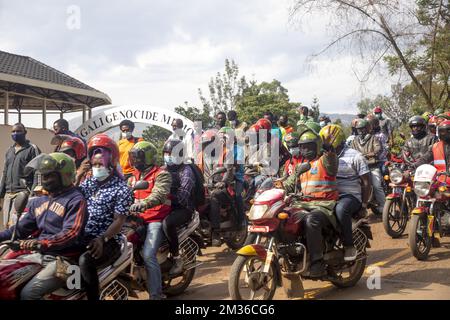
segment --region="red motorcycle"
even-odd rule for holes
[[[290,206],[295,202],[309,200],[300,193],[286,195],[284,190],[275,188],[264,192],[257,197],[248,215],[251,224],[248,228],[250,234],[256,234],[255,241],[239,250],[238,255],[231,268],[229,283],[229,292],[232,300],[252,300],[257,299],[268,300],[272,299],[278,286],[283,286],[288,297],[303,296],[303,290],[302,279],[310,279],[310,269],[309,253],[306,246],[306,237],[303,230],[303,219],[310,213],[303,209]],[[353,228],[353,234],[354,244],[358,252],[357,259],[351,262],[344,262],[344,250],[340,233],[335,230],[330,230],[324,236],[324,261],[327,266],[327,274],[319,280],[329,281],[338,287],[350,287],[355,285],[363,274],[366,264],[366,248],[370,247],[369,240],[373,238],[367,220],[355,218]],[[298,174],[302,174],[310,169],[310,163],[303,163]]]
[[[437,173],[437,170],[433,165],[425,164],[418,167],[415,174],[414,185],[414,190],[418,198],[416,206],[411,212],[411,219],[409,237],[409,245],[413,256],[420,260],[426,260],[430,251],[432,246],[439,246],[439,239],[443,236],[450,235],[450,208],[449,204],[450,196],[450,172],[443,172]]]
[[[385,163],[389,168],[389,175],[384,177],[385,181],[390,181],[389,186],[392,192],[387,195],[383,211],[382,219],[384,228],[387,234],[393,238],[398,238],[402,236],[406,228],[409,218],[409,214],[415,205],[416,199],[415,193],[413,191],[413,178],[410,176],[403,173],[407,168],[402,159],[392,158],[392,161]]]
[[[32,251],[20,250],[20,245],[16,238],[14,231],[11,240],[0,243],[0,251],[2,255],[0,259],[0,300],[12,300],[19,299],[21,290],[27,283],[32,278],[44,268],[40,262],[29,259],[30,253],[41,250],[38,244]],[[128,299],[129,292],[127,285],[121,277],[125,275],[125,271],[130,268],[133,258],[133,252],[131,243],[128,243],[125,237],[122,237],[121,254],[119,258],[111,265],[99,270],[100,293],[100,299],[105,300],[124,300]],[[85,299],[86,295],[82,288],[69,289],[67,284],[65,287],[56,290],[43,298],[47,300],[78,300]],[[16,197],[14,204],[17,215],[16,227],[28,200],[28,192],[21,192]]]

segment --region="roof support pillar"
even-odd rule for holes
[[[42,118],[42,129],[46,129],[46,125],[47,121],[46,122],[47,110],[47,99],[44,99],[43,103]]]
[[[9,93],[10,92],[6,91],[5,98],[4,115],[4,124],[7,125],[8,125],[9,106]]]
[[[86,105],[83,105],[82,114],[82,121],[83,123],[86,122]]]
[[[88,119],[89,121],[92,117],[92,110],[89,106],[88,108]]]

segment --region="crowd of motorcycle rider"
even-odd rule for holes
[[[212,229],[212,246],[219,246],[223,243],[220,234],[220,208],[227,199],[225,194],[231,187],[235,198],[238,226],[246,228],[243,193],[245,189],[254,188],[268,177],[277,177],[275,185],[289,192],[299,191],[310,200],[295,204],[310,212],[304,222],[311,265],[311,277],[321,277],[325,272],[322,245],[323,233],[329,228],[339,228],[343,239],[345,261],[354,261],[357,255],[352,238],[352,217],[366,215],[372,191],[378,207],[374,207],[373,212],[378,213],[382,211],[385,199],[382,183],[394,138],[394,128],[391,120],[385,117],[381,108],[377,106],[370,115],[361,114],[352,121],[350,137],[346,137],[342,128],[323,115],[317,123],[310,115],[308,107],[300,107],[300,119],[294,128],[285,114],[278,116],[268,112],[252,125],[241,121],[235,111],[216,113],[214,127],[202,130],[200,136],[184,132],[182,119],[174,119],[172,123],[173,133],[165,143],[162,151],[164,165],[157,162],[159,152],[153,144],[133,135],[135,124],[127,119],[120,123],[121,139],[117,142],[105,134],[97,134],[87,141],[69,130],[69,123],[61,118],[54,123],[54,153],[41,154],[39,148],[26,138],[27,130],[23,124],[17,123],[12,128],[13,145],[6,151],[4,169],[0,187],[3,215],[0,227],[0,242],[10,239],[14,231],[22,250],[31,250],[22,259],[41,262],[45,267],[26,284],[21,293],[21,299],[39,299],[65,285],[63,281],[55,276],[58,257],[80,266],[83,284],[89,300],[99,300],[99,283],[97,269],[113,263],[121,254],[119,235],[128,217],[136,215],[144,220],[146,228],[143,256],[147,274],[147,288],[151,299],[163,299],[161,272],[156,256],[163,239],[168,239],[173,264],[170,274],[178,274],[184,269],[179,250],[177,228],[191,220],[196,207],[196,186],[212,178],[215,191],[211,196],[208,216]],[[409,121],[411,136],[403,145],[401,156],[412,170],[425,163],[434,164],[438,170],[446,171],[450,163],[450,113],[437,109],[433,115],[429,113],[412,117]],[[14,207],[15,195],[28,189],[33,196],[28,203],[25,215],[16,225]],[[308,161],[312,168],[301,176],[296,175],[297,165]],[[132,187],[140,180],[148,181],[147,190],[133,191]],[[273,152],[278,156],[276,166],[269,161]],[[226,168],[221,175],[213,175],[216,168]],[[255,177],[250,182],[244,178],[249,175]]]

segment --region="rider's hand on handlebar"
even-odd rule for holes
[[[140,203],[136,203],[131,205],[130,208],[130,212],[135,213],[140,213],[146,210],[146,204],[141,202]]]
[[[281,179],[277,179],[279,180],[275,180],[274,183],[275,188],[282,189],[283,187],[283,183]]]
[[[39,242],[35,239],[31,239],[33,240],[23,240],[19,241],[20,249],[23,250],[32,250],[36,249],[37,246]]]

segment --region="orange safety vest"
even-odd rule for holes
[[[446,171],[446,167],[445,156],[444,150],[445,150],[443,141],[438,141],[440,142],[435,143],[432,148],[433,156],[433,164],[438,171],[438,172],[442,172]]]
[[[156,222],[162,221],[171,211],[171,204],[170,195],[168,195],[167,199],[164,203],[145,210],[144,212],[139,215],[143,218],[145,223]],[[155,166],[142,179],[149,182],[149,187],[144,190],[135,190],[134,193],[135,199],[140,200],[146,199],[152,192],[157,177],[163,170],[161,167]],[[140,173],[136,168],[133,172],[133,177],[129,180],[131,180],[131,186],[133,187],[136,181],[140,180]]]
[[[295,172],[295,168],[297,164],[299,164],[303,162],[302,158],[294,157],[292,157],[292,158],[286,161],[285,164],[284,172],[288,175],[290,176],[291,175]]]
[[[447,171],[447,165],[445,159],[445,151],[444,142],[442,141],[438,141],[440,142],[435,143],[432,148],[433,156],[433,164],[435,168],[436,168],[438,173]],[[445,178],[445,176],[441,176],[437,179],[441,182],[446,182],[449,186],[450,184],[450,177]]]
[[[337,186],[336,177],[328,175],[324,166],[322,156],[316,160],[311,162],[311,169],[307,172],[301,175],[299,179],[301,184],[302,191],[304,195],[313,197],[312,201],[313,200],[338,200],[339,196]]]

